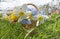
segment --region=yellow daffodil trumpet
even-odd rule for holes
[[[20,17],[22,17],[26,14],[25,13],[24,11],[20,11],[19,13]]]
[[[43,20],[43,16],[38,16],[38,20],[41,21]]]

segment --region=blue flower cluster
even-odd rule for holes
[[[30,19],[26,19],[21,21],[23,25],[24,24],[31,24],[31,20]]]

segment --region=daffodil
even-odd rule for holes
[[[24,9],[23,11],[23,8],[19,7],[16,7],[14,11],[15,13],[14,12],[15,16],[19,17],[18,18],[18,22],[20,22],[27,17],[26,16]]]
[[[33,17],[35,21],[36,20],[37,20],[36,25],[37,26],[40,24],[45,23],[43,22],[49,18],[47,15],[36,14],[38,15],[36,15]]]
[[[13,11],[10,16],[11,20],[12,22],[13,20],[13,22],[18,20],[18,19],[17,15],[16,17]]]
[[[38,18],[37,21],[36,26],[38,26],[40,24],[45,23],[43,22],[49,18],[47,15],[41,15],[41,14],[36,17]]]
[[[18,23],[19,22],[21,22],[24,18],[25,20],[27,16],[23,10],[20,10],[19,15]]]
[[[42,15],[38,15],[37,18],[36,26],[37,26],[43,22],[44,22],[44,17]]]
[[[26,12],[27,7],[24,3],[24,5],[16,7],[14,10],[16,15],[19,16],[18,22],[20,22],[25,19],[28,19],[28,17],[32,18],[32,15],[29,14],[29,16]]]
[[[28,11],[24,13],[25,14],[21,16],[21,14],[20,13],[20,17],[18,21],[22,23],[23,24],[31,24],[32,14],[32,12]]]

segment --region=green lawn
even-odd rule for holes
[[[60,15],[58,14],[53,14],[49,19],[45,21],[46,22],[40,25],[36,28],[35,29],[35,30],[30,33],[25,39],[60,39]],[[0,38],[5,39],[24,39],[24,38],[27,33],[24,29],[22,25],[19,23],[13,24],[7,21],[3,20],[0,19]]]

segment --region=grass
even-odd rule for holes
[[[53,14],[49,19],[45,21],[46,22],[40,25],[33,31],[25,38],[26,39],[60,39],[60,15],[58,14]],[[3,20],[0,19],[0,38],[3,39],[23,39],[27,33],[24,29],[22,25],[20,24],[22,23],[19,23],[13,24],[7,21]]]

